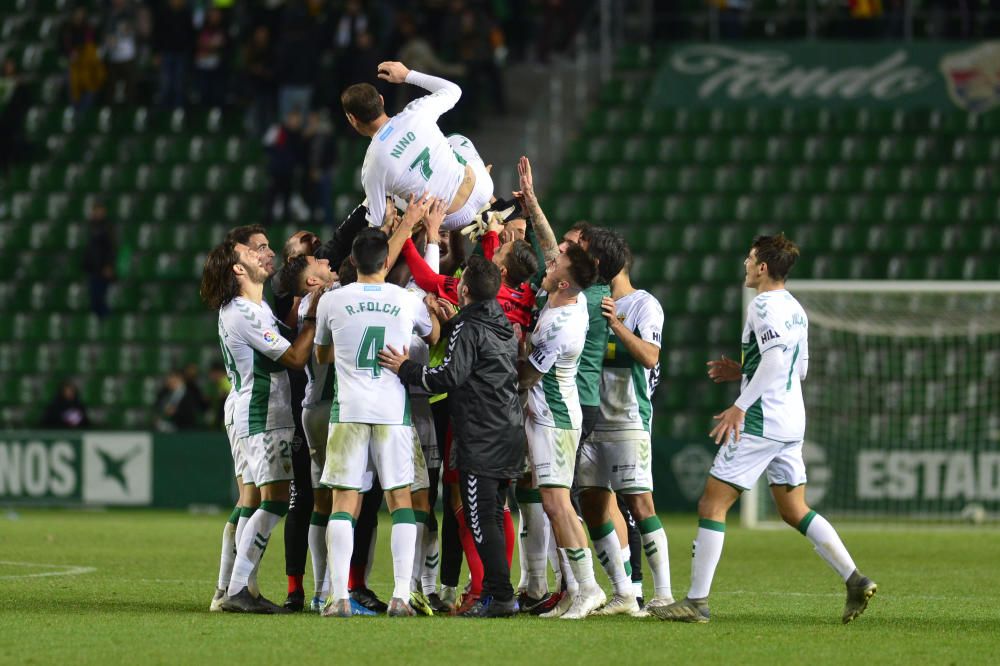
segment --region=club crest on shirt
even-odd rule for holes
[[[626,317],[627,316],[623,313],[619,313],[618,315],[617,313],[617,319],[620,320],[618,321],[623,323]]]

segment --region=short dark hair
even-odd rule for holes
[[[598,269],[595,259],[585,250],[577,244],[572,244],[567,249],[565,253],[570,262],[569,270],[570,278],[582,291],[593,284],[597,276]]]
[[[367,228],[360,231],[355,238],[352,245],[351,257],[359,275],[371,275],[379,272],[383,267],[388,254],[388,242],[384,233],[377,229]]]
[[[580,236],[585,236],[592,226],[589,222],[585,221],[578,221],[572,225],[568,231],[577,231],[582,235]]]
[[[349,256],[343,260],[337,272],[340,286],[347,286],[357,281],[357,271]]]
[[[241,260],[235,248],[236,241],[227,240],[214,247],[207,256],[204,264],[200,288],[200,295],[202,299],[210,308],[218,310],[236,298],[240,293],[241,289],[232,267]]]
[[[341,101],[344,112],[354,116],[359,122],[369,123],[381,116],[384,112],[384,105],[378,90],[372,85],[368,83],[358,83],[350,86],[344,90],[341,96]]]
[[[601,283],[610,283],[613,278],[619,274],[625,264],[626,243],[619,234],[609,229],[598,227],[591,227],[584,232],[582,237],[588,241],[588,252],[598,261],[598,278]]]
[[[236,227],[232,229],[227,233],[226,240],[246,245],[249,245],[250,237],[256,234],[261,234],[266,236],[267,232],[266,228],[260,224],[251,224]]]
[[[309,266],[308,255],[297,255],[287,259],[282,267],[278,272],[276,276],[276,283],[279,291],[285,295],[300,296],[304,293],[301,283],[302,274]]]
[[[499,268],[490,261],[479,255],[473,255],[468,260],[461,278],[468,289],[471,299],[476,302],[495,299],[499,291],[501,280]]]
[[[505,267],[509,281],[515,285],[519,285],[526,281],[538,271],[538,260],[530,243],[523,240],[515,240],[505,258]]]
[[[795,263],[800,253],[798,246],[781,232],[776,235],[768,236],[762,235],[755,238],[752,244],[752,249],[755,249],[758,263],[766,263],[767,271],[771,279],[782,282],[786,280],[788,274]]]

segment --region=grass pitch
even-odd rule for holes
[[[239,616],[207,612],[217,573],[221,531],[225,517],[162,512],[31,510],[0,516],[0,663],[279,663],[432,664],[469,663],[768,663],[997,663],[1000,646],[1000,611],[998,607],[1000,530],[971,528],[892,530],[842,527],[841,534],[862,570],[880,584],[867,613],[847,627],[840,624],[844,586],[812,550],[809,543],[792,529],[749,531],[730,526],[711,601],[714,620],[708,625],[667,624],[656,619],[592,618],[576,622],[523,617],[507,620],[477,621],[451,617],[400,619],[379,618],[327,619],[308,614],[289,616]],[[670,541],[675,594],[685,593],[689,577],[694,518],[669,516],[664,519]],[[280,526],[272,539],[260,579],[264,593],[278,603],[284,599],[283,546]],[[372,586],[382,597],[392,590],[387,518],[382,524]]]

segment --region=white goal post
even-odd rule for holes
[[[790,279],[788,289],[801,303],[809,319],[809,367],[803,386],[807,424],[804,448],[808,476],[807,501],[822,513],[849,518],[884,522],[909,520],[982,522],[1000,513],[1000,282],[952,281],[839,281]],[[751,527],[778,521],[765,476],[741,501],[741,524]],[[752,290],[745,290],[744,306],[757,294]]]

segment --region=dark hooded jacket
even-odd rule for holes
[[[465,472],[490,478],[511,479],[520,477],[523,471],[524,449],[523,413],[518,396],[517,360],[518,344],[512,327],[496,300],[491,299],[466,305],[447,325],[444,332],[449,334],[446,355],[441,365],[429,368],[409,360],[404,362],[399,371],[400,378],[406,385],[420,385],[433,394],[448,392],[453,431],[453,447],[456,468]]]

